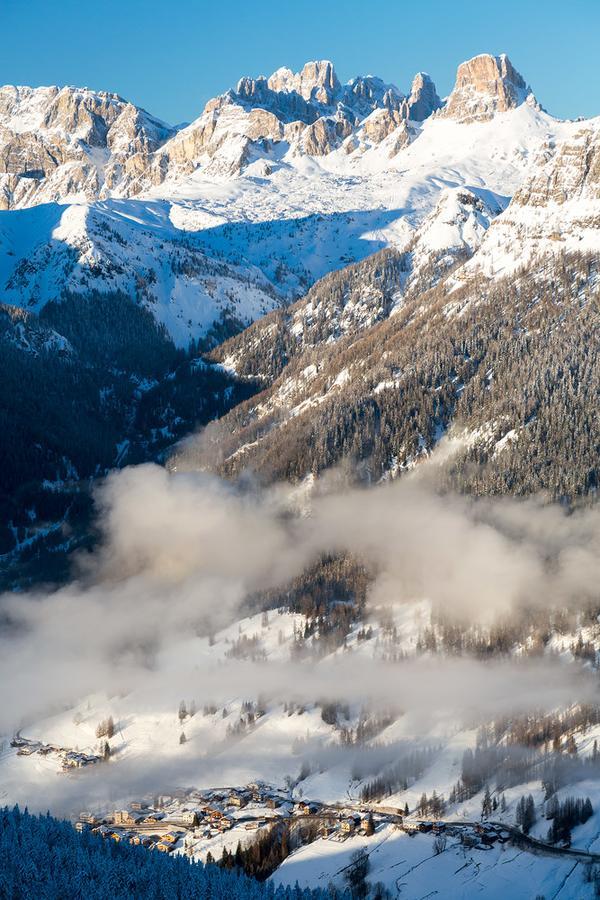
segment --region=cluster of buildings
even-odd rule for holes
[[[82,752],[70,748],[28,739],[18,736],[11,739],[10,746],[17,749],[17,756],[30,756],[36,754],[43,756],[54,756],[59,758],[63,772],[69,772],[75,769],[80,769],[103,762],[103,757],[97,754]]]
[[[193,855],[219,836],[235,828],[241,840],[243,832],[253,832],[281,817],[300,823],[308,820],[316,823],[320,838],[341,842],[355,835],[371,836],[381,823],[393,824],[410,835],[418,833],[446,834],[459,837],[466,846],[487,850],[497,842],[504,843],[512,839],[509,830],[490,823],[450,823],[405,819],[399,809],[327,805],[303,800],[293,803],[285,791],[268,786],[252,784],[241,788],[201,791],[183,790],[171,795],[133,802],[125,809],[115,810],[102,817],[89,813],[81,813],[75,827],[79,830],[89,829],[107,839],[122,841],[167,853],[177,850]]]
[[[238,789],[203,791],[179,791],[173,796],[162,796],[130,803],[128,808],[116,810],[103,816],[98,816],[88,812],[82,812],[74,826],[81,831],[90,829],[104,838],[131,843],[164,852],[170,852],[180,848],[187,849],[196,841],[213,838],[238,826],[247,831],[253,831],[267,824],[274,814],[264,815],[267,810],[290,814],[291,804],[285,803],[283,791],[270,790],[254,784]]]

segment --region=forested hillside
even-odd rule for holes
[[[59,900],[84,897],[88,900],[104,900],[108,897],[170,900],[187,898],[229,900],[233,897],[263,900],[320,900],[331,895],[326,891],[280,887],[276,889],[248,877],[237,870],[226,870],[214,864],[206,866],[188,861],[182,857],[171,858],[158,852],[149,853],[142,847],[119,843],[86,833],[78,834],[69,823],[49,816],[37,816],[15,809],[0,809],[0,899],[7,900],[26,897]]]
[[[196,464],[209,454],[219,471],[231,476],[250,468],[268,481],[282,479],[298,480],[344,462],[363,480],[372,481],[410,469],[432,452],[444,434],[456,438],[454,450],[441,475],[443,486],[474,493],[539,493],[576,502],[597,488],[598,435],[596,401],[600,387],[600,365],[596,335],[600,324],[600,310],[595,257],[571,255],[538,262],[493,284],[473,282],[449,292],[445,284],[403,300],[390,317],[338,337],[318,340],[319,317],[312,319],[310,335],[295,336],[292,317],[275,314],[215,351],[220,359],[231,360],[237,371],[262,378],[269,385],[256,397],[236,407],[214,431],[208,430],[199,444],[187,443],[174,460]],[[400,279],[404,260],[385,251],[363,265],[363,290]],[[340,296],[353,297],[355,273],[349,270],[329,277]],[[325,283],[309,293],[305,308]]]
[[[3,436],[0,449],[0,554],[9,553],[22,545],[26,554],[32,552],[46,524],[67,520],[74,525],[89,507],[89,481],[116,466],[155,458],[179,436],[221,414],[256,390],[250,381],[241,382],[215,366],[204,363],[194,347],[189,353],[176,349],[167,334],[145,309],[121,294],[102,295],[93,292],[84,297],[69,295],[46,305],[39,315],[0,305],[0,347],[3,363],[0,369],[0,426]],[[59,531],[53,537],[45,536],[44,542],[64,543],[65,534]]]

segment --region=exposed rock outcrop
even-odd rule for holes
[[[483,54],[465,62],[458,67],[455,85],[444,108],[437,115],[461,122],[481,121],[490,119],[496,114],[515,108],[526,101],[536,103],[529,87],[505,54],[498,56]]]
[[[64,199],[70,196],[82,195],[87,199],[96,199],[107,189],[114,189],[128,168],[141,171],[147,167],[153,154],[174,132],[168,126],[114,94],[67,87],[35,88],[7,86],[0,89],[0,208],[4,209]]]
[[[417,74],[413,80],[410,96],[407,101],[408,111],[408,117],[415,121],[423,121],[442,106],[442,102],[437,93],[434,83],[428,74],[423,72]]]
[[[283,92],[295,92],[308,101],[314,101],[326,105],[332,105],[340,94],[341,86],[332,63],[326,60],[307,62],[299,73],[294,73],[288,68],[281,68],[271,75],[268,81],[268,86],[272,91]]]

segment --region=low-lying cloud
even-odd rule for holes
[[[422,596],[461,621],[489,623],[524,606],[560,604],[597,598],[600,581],[600,514],[595,508],[571,514],[533,500],[480,500],[436,494],[419,478],[367,490],[315,494],[303,515],[293,514],[288,489],[243,490],[202,473],[172,473],[151,464],[111,474],[98,496],[104,540],[71,584],[53,593],[7,594],[0,598],[0,613],[11,625],[0,634],[0,734],[97,691],[120,692],[160,683],[163,653],[193,635],[219,629],[235,619],[249,593],[283,586],[326,553],[350,553],[367,563],[374,577],[369,594],[370,607],[393,606]],[[340,698],[422,711],[424,717],[445,706],[488,715],[594,700],[595,682],[554,662],[481,664],[466,660],[416,660],[396,666],[351,656],[312,667],[289,663],[254,664],[231,661],[217,669],[198,659],[188,674],[171,680],[173,697],[194,695],[199,702],[268,692],[280,699]]]

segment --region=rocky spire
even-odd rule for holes
[[[434,83],[428,74],[422,72],[416,74],[413,80],[410,95],[408,99],[408,114],[409,118],[415,121],[422,121],[431,115],[431,113],[440,108],[442,104],[435,87]]]
[[[530,89],[505,54],[494,56],[487,54],[482,54],[462,63],[458,68],[455,86],[439,116],[462,122],[490,120],[498,112],[504,112],[518,106],[530,97],[535,101]]]
[[[271,90],[286,92],[295,91],[306,100],[314,99],[321,103],[330,104],[334,102],[340,90],[340,84],[334,69],[333,63],[327,60],[307,62],[300,73],[294,73],[289,69],[280,67],[268,80],[268,85]]]

